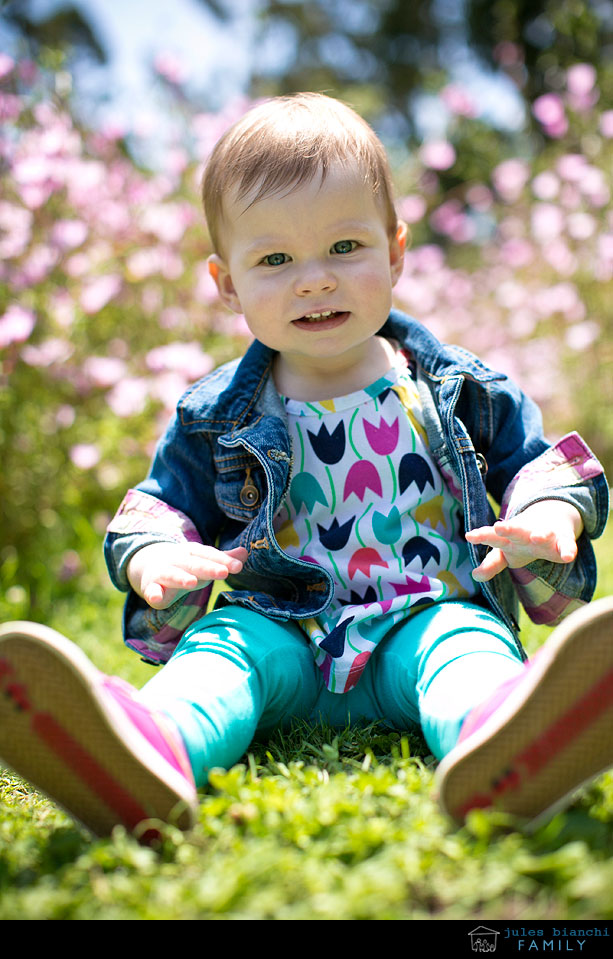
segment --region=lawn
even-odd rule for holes
[[[475,812],[459,830],[440,813],[432,795],[433,761],[419,737],[386,732],[382,727],[342,731],[300,726],[291,733],[254,746],[241,764],[228,771],[218,771],[202,796],[199,823],[189,836],[167,826],[160,848],[144,848],[118,828],[112,839],[98,840],[77,828],[65,814],[10,773],[0,774],[0,919],[145,919],[374,920],[378,919],[597,920],[613,918],[613,773],[606,773],[581,793],[571,808],[532,833],[502,814]],[[117,642],[121,599],[104,586],[103,570],[92,574],[92,593],[56,606],[50,624],[76,639],[103,670],[118,672],[137,684],[146,680],[150,670]],[[613,530],[597,543],[601,574],[598,595],[613,593]],[[527,646],[532,650],[545,638],[546,630],[526,627]]]

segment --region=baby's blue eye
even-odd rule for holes
[[[334,244],[331,251],[337,254],[345,254],[353,252],[357,245],[355,241],[349,240],[343,240]]]
[[[263,261],[266,265],[274,267],[282,265],[290,259],[286,254],[282,253],[273,253],[265,257]]]

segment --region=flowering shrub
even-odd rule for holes
[[[198,200],[199,170],[213,143],[246,104],[232,104],[226,114],[187,114],[186,137],[166,150],[164,169],[146,173],[129,157],[119,131],[88,130],[74,120],[69,103],[48,89],[48,79],[31,63],[15,63],[2,54],[0,68],[2,192],[0,202],[0,434],[2,439],[0,572],[11,606],[29,614],[48,605],[58,589],[95,588],[89,561],[125,489],[143,476],[157,436],[186,385],[244,349],[249,337],[243,323],[220,306],[205,263],[209,248]],[[613,461],[610,292],[613,275],[613,215],[609,179],[613,157],[613,110],[600,111],[595,71],[580,65],[568,72],[566,92],[546,94],[533,105],[547,143],[536,157],[509,157],[496,164],[484,182],[465,182],[444,193],[441,177],[453,172],[462,150],[451,142],[426,143],[411,162],[412,189],[398,201],[400,213],[410,223],[415,240],[396,291],[398,305],[422,320],[441,338],[461,343],[518,380],[542,404],[552,434],[576,425],[602,455]],[[456,116],[456,131],[471,120],[470,101],[456,88],[448,88],[442,97]]]

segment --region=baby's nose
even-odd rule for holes
[[[295,288],[298,295],[306,295],[323,292],[329,292],[335,289],[337,284],[335,276],[331,270],[323,266],[312,265],[307,269],[305,269],[297,279]]]

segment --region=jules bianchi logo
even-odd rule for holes
[[[483,926],[480,926],[469,933],[471,941],[471,951],[481,953],[490,953],[496,951],[498,932]]]

